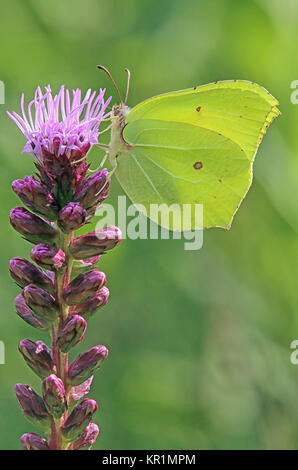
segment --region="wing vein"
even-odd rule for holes
[[[131,155],[142,172],[149,183],[152,187],[154,191],[155,191],[159,198],[159,199],[163,199],[162,198],[159,192],[156,188],[152,181],[151,180],[149,176],[143,168],[140,163],[137,159],[134,154],[131,154]]]
[[[208,185],[210,185],[201,180],[192,181],[188,179],[180,177],[175,175],[165,168],[157,163],[152,158],[147,155],[143,153],[141,153],[143,157],[147,158],[150,162],[159,168],[173,178],[176,179],[184,181],[188,183],[194,184],[201,183]]]
[[[152,159],[147,155],[143,153],[141,154],[148,159],[153,164],[160,168],[163,171],[173,178],[176,179],[184,181],[188,183],[195,184],[201,183],[210,186],[212,186],[212,184],[207,183],[201,180],[193,181],[173,175],[172,173],[160,165]],[[236,195],[241,198],[242,196],[233,189],[232,186],[228,185],[222,181],[220,184],[221,184],[227,188]],[[216,178],[217,176],[211,171],[206,170],[206,167],[205,170],[207,173],[211,174]]]

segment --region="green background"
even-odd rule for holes
[[[290,363],[290,342],[298,337],[297,286],[298,221],[297,217],[298,175],[298,107],[291,103],[291,82],[298,78],[297,45],[298,2],[287,0],[234,1],[230,0],[157,0],[87,0],[81,1],[11,0],[1,4],[0,35],[0,78],[6,85],[6,104],[0,106],[0,218],[1,222],[0,243],[0,338],[6,347],[6,365],[0,365],[0,449],[20,448],[18,439],[23,432],[37,432],[22,416],[13,392],[14,382],[28,383],[40,391],[40,382],[25,365],[17,350],[17,344],[23,338],[46,339],[14,315],[13,300],[19,291],[7,273],[8,260],[15,255],[28,257],[30,247],[8,224],[8,211],[20,203],[11,189],[11,181],[33,173],[33,160],[21,153],[25,139],[5,114],[5,109],[19,111],[19,100],[22,90],[30,100],[37,85],[45,86],[49,83],[56,92],[62,83],[69,87],[94,88],[105,87],[117,98],[106,76],[95,68],[97,62],[109,67],[123,92],[125,88],[124,66],[131,68],[132,78],[129,106],[133,106],[142,100],[158,93],[190,87],[216,80],[240,78],[260,83],[279,99],[282,116],[273,123],[259,150],[254,169],[254,183],[234,221],[231,232],[213,229],[204,233],[204,245],[200,251],[184,251],[182,240],[128,240],[104,257],[100,266],[106,272],[111,293],[109,304],[90,320],[85,341],[75,349],[74,354],[99,343],[110,347],[110,355],[101,371],[96,375],[90,396],[98,400],[100,409],[95,419],[103,433],[96,443],[96,449],[273,449],[298,447],[298,367]],[[117,182],[113,180],[109,202],[116,204],[118,195],[123,193]]]

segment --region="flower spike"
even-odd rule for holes
[[[99,204],[107,198],[110,184],[109,173],[105,168],[89,177],[87,173],[89,166],[86,160],[87,153],[98,140],[100,123],[110,114],[106,111],[111,98],[104,99],[105,89],[100,89],[98,93],[89,89],[83,96],[80,89],[69,91],[63,85],[55,96],[48,85],[43,92],[39,86],[27,108],[22,94],[20,115],[14,112],[8,114],[27,139],[23,151],[34,156],[37,174],[13,181],[12,187],[15,193],[26,207],[16,207],[10,211],[10,221],[13,228],[32,244],[31,257],[34,264],[23,258],[16,257],[11,260],[9,266],[11,277],[22,290],[15,299],[15,311],[30,326],[51,334],[51,349],[41,341],[22,340],[19,344],[19,350],[27,365],[42,381],[42,398],[29,385],[17,384],[15,390],[20,405],[26,417],[46,434],[46,438],[34,433],[24,433],[21,438],[21,445],[24,450],[87,450],[94,444],[99,433],[99,427],[91,421],[99,405],[93,400],[84,397],[89,393],[94,373],[100,368],[108,353],[106,346],[95,346],[77,356],[72,363],[68,364],[68,352],[83,340],[89,318],[107,303],[109,295],[105,273],[95,268],[102,254],[120,243],[122,234],[116,226],[76,237],[75,231],[89,222]]]

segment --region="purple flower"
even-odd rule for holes
[[[110,184],[110,174],[104,169],[89,177],[86,157],[93,144],[98,142],[100,123],[108,116],[107,107],[111,99],[104,100],[105,90],[100,89],[98,94],[89,90],[83,98],[79,89],[70,92],[62,86],[57,95],[52,95],[49,85],[44,92],[38,86],[33,99],[25,109],[23,94],[21,98],[21,114],[7,113],[23,133],[27,141],[23,151],[34,157],[35,175],[13,181],[13,190],[26,207],[15,207],[10,213],[10,224],[28,241],[35,245],[31,251],[31,258],[40,268],[22,258],[13,258],[10,262],[10,272],[12,277],[23,290],[15,299],[16,312],[29,325],[48,332],[51,337],[51,349],[41,341],[22,340],[19,344],[19,350],[28,366],[42,379],[42,398],[27,385],[17,384],[15,391],[25,416],[45,432],[46,440],[34,433],[24,433],[20,441],[25,450],[89,450],[99,433],[98,425],[90,423],[98,406],[94,400],[82,398],[89,392],[94,373],[100,368],[108,353],[108,349],[103,345],[96,346],[80,354],[69,364],[68,352],[84,338],[88,318],[99,308],[106,304],[109,295],[104,272],[94,269],[101,255],[121,242],[121,231],[115,227],[109,227],[74,239],[74,231],[89,222],[99,204],[107,197]]]
[[[15,303],[16,313],[26,322],[33,327],[43,330],[48,330],[50,325],[50,324],[45,318],[41,318],[39,317],[28,307],[22,294],[19,294],[15,299]]]
[[[83,260],[73,260],[73,267],[72,272],[73,276],[84,273],[96,268],[96,266],[101,256],[100,254],[99,256],[93,257]]]
[[[30,284],[23,289],[22,294],[28,307],[39,317],[48,321],[55,321],[57,317],[59,312],[58,307],[53,296],[43,289],[33,284]]]
[[[43,272],[40,268],[38,268],[24,258],[16,257],[10,260],[9,264],[9,268],[11,276],[16,282],[20,287],[24,287],[32,283],[47,290],[51,293],[54,293],[54,284],[49,276]]]
[[[71,306],[76,305],[80,303],[88,300],[97,295],[99,291],[106,283],[106,278],[105,274],[101,271],[97,270],[93,270],[93,271],[81,274],[71,281],[67,287],[63,292],[63,297],[66,303]]]
[[[44,399],[45,406],[49,414],[56,418],[60,418],[67,409],[67,403],[66,399],[64,386],[63,381],[54,374],[51,374],[44,379],[42,385],[43,401]]]
[[[110,181],[107,181],[107,177],[108,173],[107,169],[104,169],[91,176],[82,180],[78,186],[74,195],[74,200],[80,203],[83,208],[89,210],[93,208],[95,209],[96,205],[107,197],[109,189]]]
[[[10,211],[10,222],[13,228],[26,238],[29,241],[33,243],[47,242],[54,242],[57,236],[57,230],[51,225],[47,222],[41,218],[33,214],[26,209],[22,207],[16,207]]]
[[[119,228],[115,226],[109,226],[89,233],[85,235],[78,236],[72,241],[70,245],[70,249],[72,256],[76,259],[83,259],[92,257],[98,255],[102,254],[106,251],[111,249],[118,245],[122,240],[121,232]]]
[[[108,300],[109,294],[109,289],[104,286],[99,291],[97,295],[91,299],[70,308],[70,313],[74,315],[74,314],[78,314],[85,318],[85,319],[89,319],[95,312],[106,304]]]
[[[22,446],[24,450],[50,450],[50,449],[46,440],[40,436],[34,433],[25,433],[27,434],[23,434],[20,440]]]
[[[96,370],[100,368],[103,362],[108,354],[108,349],[102,345],[98,345],[82,353],[70,364],[69,369],[69,383],[74,386],[82,384],[85,381],[92,375],[93,375]]]
[[[53,196],[49,192],[48,188],[37,180],[34,176],[26,176],[23,181],[20,179],[13,181],[12,186],[13,190],[19,197],[26,206],[31,210],[46,217],[53,222],[57,218],[58,208],[55,202]]]
[[[91,399],[85,398],[80,404],[76,406],[67,419],[62,428],[62,432],[64,439],[72,441],[78,439],[80,435],[84,432],[86,425],[89,424],[98,408],[96,401]]]
[[[16,384],[14,388],[17,398],[26,418],[43,430],[48,431],[51,424],[51,420],[50,416],[47,411],[43,400],[32,388],[27,385],[21,384]]]
[[[42,267],[50,269],[60,269],[64,264],[66,258],[65,254],[62,249],[56,247],[52,245],[44,244],[38,244],[32,249],[30,255],[33,260]]]
[[[66,155],[68,159],[73,159],[77,153],[93,144],[97,142],[99,133],[98,129],[101,122],[106,116],[105,111],[111,100],[111,97],[104,101],[105,90],[100,89],[98,95],[89,88],[82,100],[81,89],[72,90],[72,93],[62,85],[57,95],[52,95],[50,85],[47,85],[44,94],[39,86],[36,90],[33,100],[29,104],[26,113],[24,101],[24,94],[21,95],[21,107],[22,115],[7,112],[8,116],[15,122],[26,138],[27,142],[22,153],[33,154],[39,162],[43,161],[45,152],[57,155]]]
[[[39,377],[44,378],[49,375],[53,373],[54,364],[52,357],[51,350],[41,341],[34,342],[27,339],[23,339],[19,344],[19,352],[23,355],[24,359],[28,365]]]
[[[60,350],[64,353],[68,352],[71,348],[78,344],[84,338],[84,334],[86,330],[87,324],[85,319],[78,315],[70,315],[64,322],[61,326],[58,331],[58,335],[56,343]]]
[[[94,376],[91,376],[91,377],[82,383],[76,386],[72,387],[69,393],[69,406],[71,407],[84,396],[89,393],[90,389],[93,379]]]
[[[58,224],[61,229],[66,232],[70,232],[77,229],[85,223],[87,213],[85,209],[83,209],[79,203],[69,202],[59,213],[58,220]]]
[[[94,423],[89,423],[86,427],[82,435],[74,442],[69,446],[69,450],[89,450],[92,445],[96,442],[97,437],[99,433],[99,429],[97,425]]]

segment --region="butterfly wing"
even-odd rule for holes
[[[181,212],[181,204],[204,204],[204,227],[229,227],[240,204],[249,189],[252,179],[252,165],[257,149],[268,126],[279,113],[277,100],[259,85],[244,81],[223,81],[186,90],[156,96],[139,104],[129,112],[123,134],[124,139],[133,146],[131,150],[119,155],[116,173],[121,185],[134,203],[144,205],[148,215],[157,223],[172,230],[197,228],[194,210],[189,219],[185,219],[183,227],[178,226],[179,218],[171,217],[167,220],[158,212],[152,215],[150,204],[173,206],[173,212]]]

